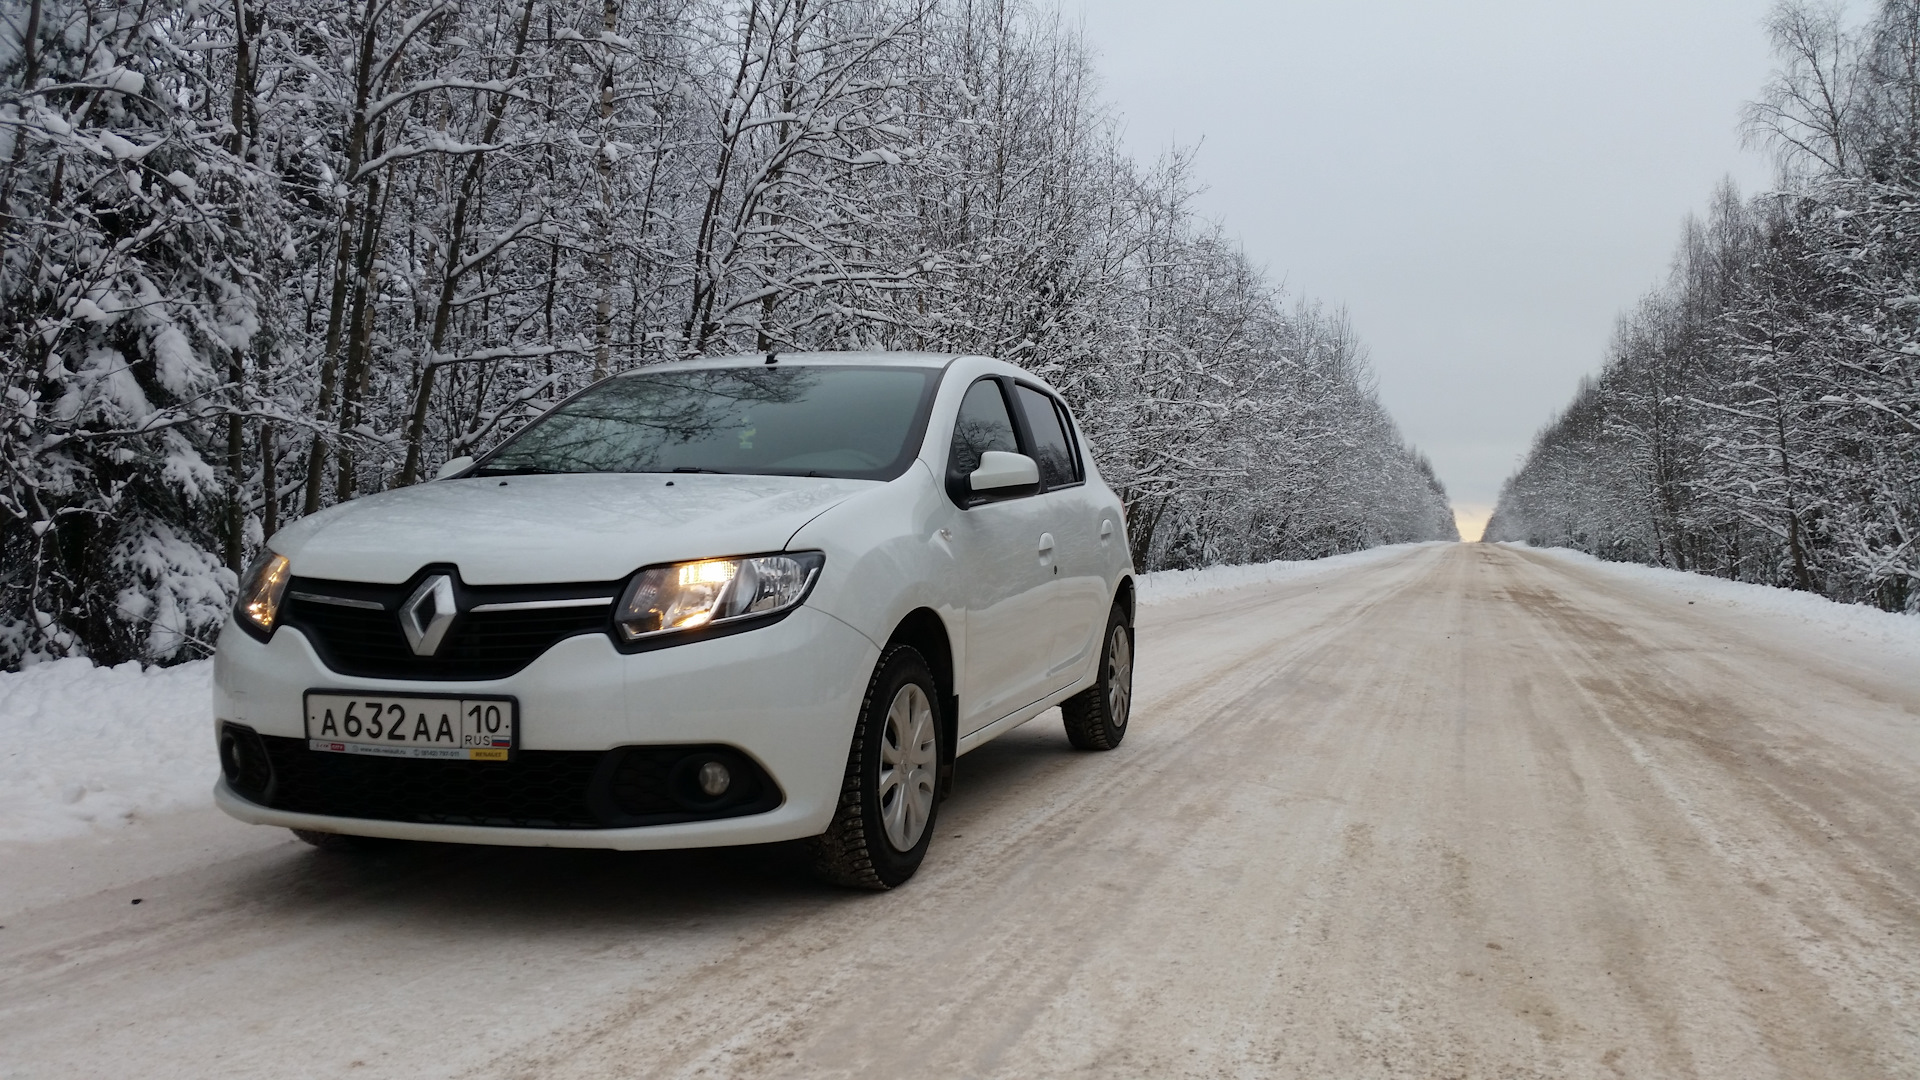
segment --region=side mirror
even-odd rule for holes
[[[475,459],[471,456],[461,456],[450,460],[441,465],[436,473],[435,480],[445,479],[465,471],[473,466]]]
[[[987,451],[982,453],[979,467],[969,475],[969,487],[976,492],[993,491],[1039,484],[1039,470],[1036,462],[1026,455],[1000,451]]]

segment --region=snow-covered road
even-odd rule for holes
[[[1540,552],[1467,544],[1403,549],[1320,573],[1150,605],[1141,612],[1136,727],[1115,754],[1073,753],[1051,715],[965,758],[929,863],[906,889],[859,896],[812,885],[787,849],[651,854],[400,847],[369,857],[336,856],[193,809],[59,841],[0,845],[0,1077],[1279,1077],[1912,1077],[1920,1074],[1920,649],[1901,623],[1876,638],[1780,604]]]

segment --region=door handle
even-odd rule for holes
[[[1054,549],[1055,543],[1054,538],[1051,533],[1042,533],[1039,539],[1038,548],[1038,554],[1044,557],[1052,553]]]
[[[1099,533],[1099,537],[1102,543],[1110,541],[1114,531],[1114,522],[1110,519],[1103,519]]]

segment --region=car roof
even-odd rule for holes
[[[824,351],[820,352],[779,352],[774,354],[777,366],[838,366],[907,367],[942,369],[962,358],[961,354],[902,351]],[[647,366],[624,374],[634,374],[676,369],[703,369],[766,366],[768,353],[752,353],[698,358]]]

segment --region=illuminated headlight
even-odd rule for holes
[[[704,560],[647,569],[636,575],[623,597],[615,618],[626,641],[691,630],[788,610],[803,601],[825,560],[822,552],[801,552],[754,557]]]
[[[290,577],[290,564],[288,559],[269,550],[264,549],[242,579],[234,616],[244,626],[263,633],[273,630],[279,607]]]

